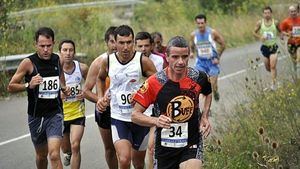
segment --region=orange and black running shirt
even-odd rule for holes
[[[165,153],[173,153],[171,151],[179,148],[183,148],[189,146],[197,145],[200,141],[199,126],[200,115],[199,106],[199,94],[208,95],[211,93],[211,85],[206,74],[206,73],[188,67],[187,76],[179,81],[175,82],[169,79],[166,74],[167,68],[148,78],[134,96],[134,100],[146,108],[151,104],[154,104],[154,116],[158,117],[162,114],[172,118],[171,128],[167,129],[157,128],[156,133],[155,149],[156,155],[161,156],[168,155]],[[164,151],[168,149],[168,152]]]
[[[292,35],[288,40],[288,44],[299,45],[300,45],[300,17],[293,18],[289,17],[288,17],[280,23],[280,31],[291,32],[292,34]]]

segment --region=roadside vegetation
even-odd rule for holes
[[[300,167],[300,94],[299,81],[296,83],[288,83],[284,84],[284,87],[280,88],[274,92],[264,92],[260,95],[257,95],[249,105],[239,106],[236,107],[235,112],[227,117],[223,118],[221,122],[213,135],[207,143],[205,147],[206,158],[205,161],[206,168],[222,169],[226,168],[231,169],[251,169],[255,168],[274,169],[295,169]]]
[[[300,82],[295,81],[291,82],[287,81],[276,92],[264,92],[259,86],[247,89],[251,100],[248,104],[238,103],[234,112],[228,112],[229,116],[219,122],[213,134],[205,144],[205,168],[221,169],[225,168],[230,169],[264,168],[269,169],[300,168]],[[179,35],[189,38],[191,31],[195,29],[194,16],[200,13],[206,13],[209,25],[218,30],[224,36],[228,48],[235,47],[254,42],[252,31],[257,20],[261,18],[263,6],[270,4],[273,9],[274,17],[280,20],[287,16],[287,4],[296,2],[291,0],[212,0],[208,1],[190,0],[145,0],[146,4],[135,5],[134,14],[130,21],[135,31],[160,31],[164,37],[164,44],[172,36]],[[48,26],[54,28],[56,35],[56,45],[61,39],[70,38],[76,42],[76,50],[87,54],[87,63],[106,50],[103,37],[106,29],[111,25],[123,24],[113,22],[117,10],[121,16],[124,9],[111,7],[103,8],[83,8],[76,10],[60,10],[53,12],[13,17],[8,16],[12,12],[39,7],[44,7],[77,2],[89,2],[85,0],[67,0],[51,1],[41,0],[37,1],[5,0],[0,2],[0,56],[34,52],[34,33],[37,28],[43,26]],[[9,80],[9,74],[5,72],[0,72],[0,96],[7,96],[6,87]],[[254,84],[250,77],[247,82]]]

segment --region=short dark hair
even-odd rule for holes
[[[170,48],[173,47],[188,48],[189,48],[189,46],[188,41],[183,38],[184,37],[178,36],[174,36],[176,37],[171,38],[168,43],[167,45],[166,52],[168,56],[170,53]]]
[[[270,10],[271,14],[272,12],[272,8],[270,6],[266,6],[263,8],[263,12],[266,10]]]
[[[122,36],[130,36],[131,33],[133,40],[134,38],[134,34],[133,30],[130,26],[126,25],[122,25],[118,27],[115,29],[115,40],[117,40],[117,35]]]
[[[207,20],[206,15],[202,14],[198,14],[195,18],[195,20],[200,19],[204,19],[205,23]]]
[[[115,37],[114,34],[115,36],[115,29],[118,27],[114,26],[111,26],[106,30],[104,38],[106,43],[110,40],[109,39],[110,35],[114,35],[112,36]]]
[[[138,32],[136,35],[135,40],[135,44],[137,40],[144,40],[149,39],[151,45],[152,44],[153,44],[154,41],[153,40],[150,34],[151,33],[145,32]]]
[[[162,34],[159,32],[155,32],[151,33],[151,36],[153,40],[157,37],[161,37],[159,38],[163,39]]]
[[[59,44],[59,50],[61,53],[62,45],[65,43],[71,43],[72,44],[74,48],[74,53],[76,51],[75,48],[75,44],[73,40],[67,39],[62,40]]]
[[[51,28],[47,27],[42,27],[38,29],[35,33],[35,41],[37,42],[40,35],[42,35],[49,39],[52,38],[52,41],[54,41],[54,32]]]

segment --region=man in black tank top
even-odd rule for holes
[[[64,94],[69,95],[70,91],[65,85],[65,81],[63,73],[61,70],[62,65],[60,61],[59,56],[53,53],[54,39],[54,33],[51,28],[43,27],[38,30],[35,34],[36,52],[23,60],[20,64],[16,72],[13,76],[8,86],[8,91],[14,93],[24,91],[26,90],[28,94],[28,122],[32,141],[34,145],[36,153],[36,165],[38,169],[46,169],[48,164],[47,157],[48,153],[51,164],[51,168],[61,169],[62,165],[60,157],[60,148],[62,136],[63,117],[62,104],[60,93],[60,89]],[[25,84],[23,81],[25,76]]]

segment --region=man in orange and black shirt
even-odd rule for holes
[[[300,64],[300,20],[300,16],[298,16],[298,12],[296,7],[292,5],[292,6],[289,7],[289,17],[283,20],[280,24],[280,29],[283,35],[287,37],[288,37],[288,50],[292,58],[292,59],[294,66],[295,72],[296,70],[297,63]]]
[[[156,133],[154,162],[155,168],[163,169],[184,168],[198,169],[202,167],[203,153],[203,144],[202,135],[205,139],[209,135],[211,127],[208,118],[212,97],[211,92],[211,85],[205,73],[188,67],[189,53],[189,48],[188,43],[184,38],[176,36],[170,40],[167,46],[167,59],[169,66],[165,69],[150,77],[143,85],[133,97],[135,102],[134,110],[132,114],[132,121],[140,125],[147,126],[156,126]],[[155,117],[150,117],[143,114],[147,107],[153,103]],[[204,100],[204,110],[200,114],[199,103],[199,94],[206,96]]]

